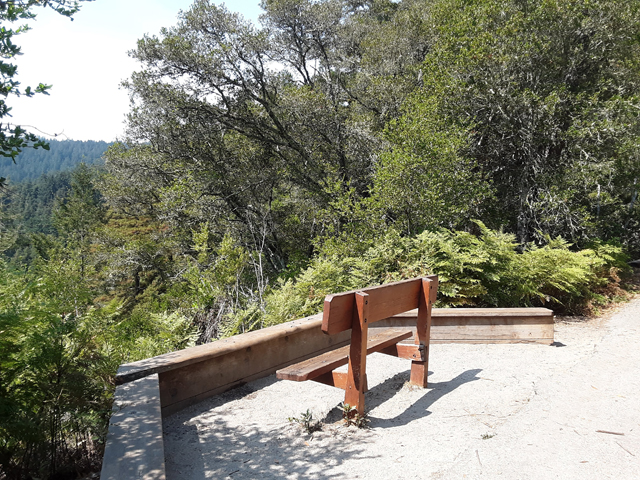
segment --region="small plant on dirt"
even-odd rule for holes
[[[481,437],[483,440],[487,440],[494,437],[496,435],[494,434],[485,434],[481,435]]]
[[[308,408],[307,411],[301,414],[300,417],[289,417],[288,420],[291,423],[297,423],[307,434],[311,434],[315,432],[320,431],[322,428],[321,422],[317,421],[314,421],[313,416]]]
[[[339,405],[343,413],[343,418],[347,427],[352,425],[358,428],[366,428],[370,420],[367,418],[367,414],[360,415],[356,408],[355,408],[350,405],[343,402]]]

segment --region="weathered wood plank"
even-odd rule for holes
[[[163,441],[161,407],[158,375],[155,374],[117,387],[114,398],[113,413],[110,421],[100,479],[107,480],[137,479],[152,480],[165,480],[164,448]]]
[[[486,317],[543,317],[547,318],[550,314],[553,315],[553,312],[549,309],[541,307],[525,307],[503,308],[477,308],[434,308],[433,311],[434,318],[455,317],[469,318]],[[406,316],[411,317],[416,317],[417,313],[417,308],[393,316],[398,317]]]
[[[485,343],[530,343],[551,344],[554,340],[554,316],[551,310],[543,308],[485,309],[466,309],[433,309],[430,336],[430,343],[466,343],[470,344]],[[378,322],[372,326],[373,332],[379,328],[409,328],[415,333],[417,310],[413,310]]]
[[[155,373],[160,373],[181,368],[215,358],[222,357],[241,351],[276,342],[283,338],[295,338],[297,343],[301,343],[303,351],[306,347],[309,352],[302,353],[296,357],[312,354],[313,347],[309,342],[325,343],[317,337],[317,333],[322,321],[322,313],[315,315],[278,325],[220,340],[207,344],[201,345],[123,365],[119,367],[116,377],[116,384],[122,384]],[[348,340],[348,336],[343,336],[337,341]],[[331,341],[324,346],[332,346],[337,342]],[[310,339],[309,332],[314,340]],[[325,347],[319,347],[316,351],[320,349]]]
[[[550,345],[554,342],[547,338],[525,339],[506,339],[484,338],[467,338],[465,339],[433,340],[429,343],[434,344],[531,344]]]
[[[368,293],[360,292],[355,292],[355,299],[356,309],[354,309],[352,316],[352,323],[350,348],[348,360],[347,383],[345,390],[345,404],[353,406],[362,416],[365,412],[364,396],[365,392],[366,364],[368,349],[368,325],[370,317],[373,312],[370,307],[371,300]]]
[[[379,352],[385,354],[403,359],[425,361],[425,347],[421,345],[410,345],[400,343],[389,346]]]
[[[304,381],[312,379],[348,363],[349,350],[349,346],[343,347],[277,371],[276,374],[277,378],[296,381]],[[368,354],[379,351],[395,343],[410,337],[412,333],[407,329],[385,329],[368,338],[367,349]]]
[[[345,390],[347,387],[347,372],[341,372],[331,371],[311,379],[313,381],[331,386]],[[365,391],[367,382],[365,377]]]
[[[286,366],[343,346],[349,343],[349,332],[344,332],[335,336],[325,336],[320,330],[321,317],[308,317],[303,329],[299,322],[293,322],[295,327],[279,325],[251,333],[267,333],[263,336],[250,335],[250,339],[238,339],[234,344],[235,348],[231,348],[220,341],[203,346],[201,360],[197,362],[180,362],[176,368],[168,369],[160,373],[160,389],[163,416],[169,415],[204,399],[256,379],[264,377]],[[221,355],[214,351],[219,344],[225,354]]]
[[[549,328],[549,325],[543,324],[531,324],[527,325],[476,325],[442,326],[432,329],[432,339],[443,340],[482,339],[511,340],[542,338],[553,338],[553,328]]]
[[[361,292],[369,295],[369,324],[405,311],[417,308],[421,289],[422,279],[418,278],[350,292],[346,292],[327,296],[324,305],[322,331],[331,335],[350,329],[352,325],[352,315],[356,292]]]
[[[423,355],[422,359],[414,359],[411,364],[410,383],[425,388],[427,387],[429,349],[431,325],[432,321],[432,299],[437,291],[438,282],[437,277],[422,278],[422,280],[416,324],[416,332],[414,336],[414,343],[422,347]]]

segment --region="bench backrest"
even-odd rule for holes
[[[356,293],[366,293],[368,297],[369,324],[409,311],[419,307],[423,278],[416,278],[408,280],[347,292],[329,295],[325,298],[323,316],[322,331],[327,334],[335,334],[352,328],[354,318]],[[437,292],[437,276],[427,276],[436,286],[430,290],[430,301],[434,303]]]

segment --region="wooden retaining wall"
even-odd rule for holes
[[[116,376],[117,386],[101,476],[104,480],[126,479],[164,480],[164,449],[162,439],[162,418],[207,398],[243,384],[269,375],[284,367],[349,343],[350,330],[330,337],[321,332],[322,313],[306,318],[140,361],[122,365]],[[543,308],[520,309],[433,309],[430,343],[552,343],[554,332],[553,311]],[[371,328],[394,326],[415,329],[416,310],[374,323]]]
[[[159,375],[160,396],[162,407],[162,415],[166,416],[209,397],[254,380],[270,375],[278,369],[347,344],[350,338],[348,333],[332,336],[323,335],[320,329],[322,314],[313,316],[239,335],[233,337],[124,365],[119,368],[115,383],[120,384],[155,373]]]
[[[549,344],[553,342],[554,332],[554,316],[551,310],[544,308],[433,308],[430,340],[430,344],[459,343],[471,344],[530,343]],[[417,313],[417,309],[372,324],[370,328],[407,327],[415,331],[415,324]],[[405,343],[413,343],[413,339],[407,339]]]

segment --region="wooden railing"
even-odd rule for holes
[[[162,418],[207,398],[251,381],[270,375],[281,368],[349,343],[350,331],[331,336],[321,333],[322,313],[313,316],[203,345],[123,365],[118,370],[116,391],[101,475],[102,480],[129,479],[164,480],[164,449],[162,437]],[[431,343],[553,343],[553,312],[543,308],[523,308],[519,309],[432,309]],[[415,330],[416,310],[376,322],[371,329],[374,334],[377,327],[398,327]]]

